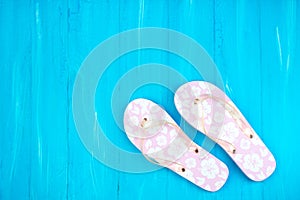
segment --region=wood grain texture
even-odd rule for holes
[[[213,1],[179,0],[159,0],[107,1],[103,0],[45,1],[8,1],[0,1],[0,125],[0,199],[179,199],[299,199],[298,185],[300,164],[299,153],[300,130],[299,126],[300,98],[299,90],[300,66],[300,1],[269,0],[253,1],[244,0],[233,2],[218,0]],[[78,136],[72,116],[72,93],[74,80],[82,62],[94,47],[109,37],[120,32],[138,27],[160,27],[174,29],[189,36],[201,44],[213,58],[223,78],[226,92],[240,109],[273,153],[277,161],[277,169],[269,179],[258,183],[249,180],[217,145],[211,152],[228,165],[230,172],[229,179],[223,188],[215,193],[209,193],[193,185],[172,172],[165,169],[149,173],[137,174],[127,173],[112,169],[99,162],[85,149]],[[121,57],[110,66],[99,83],[96,105],[100,120],[104,121],[104,130],[108,138],[115,144],[126,150],[137,152],[121,130],[117,128],[107,107],[113,88],[122,75],[136,66],[151,62],[161,63],[169,66],[179,72],[188,80],[202,79],[186,61],[168,53],[151,50],[141,50]],[[155,85],[147,85],[138,89],[131,98],[146,97],[162,105],[179,123],[180,117],[174,106],[172,92],[165,88]],[[195,140],[201,144],[203,136],[198,135]],[[165,77],[171,85],[172,79]]]

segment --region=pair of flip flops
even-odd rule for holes
[[[184,119],[196,129],[204,134],[221,146],[228,154],[249,179],[256,181],[261,181],[269,177],[275,169],[276,163],[273,155],[252,128],[239,110],[223,91],[208,82],[198,81],[183,84],[175,93],[174,101],[177,109]],[[124,118],[124,125],[125,131],[129,139],[143,154],[149,161],[167,168],[171,170],[200,187],[208,191],[218,191],[225,183],[229,174],[227,166],[221,161],[192,141],[181,129],[165,110],[150,100],[142,99],[137,99],[129,103],[125,111]]]

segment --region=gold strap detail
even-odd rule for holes
[[[224,106],[225,110],[231,113],[231,115],[237,123],[242,133],[246,135],[246,134],[243,130],[242,126],[240,122],[241,122],[245,125],[243,126],[247,126],[244,121],[240,120],[237,116],[238,111],[234,106],[230,104],[218,97],[215,97],[211,95],[205,94],[207,95],[201,95],[201,98],[197,98],[194,100],[194,104],[201,105],[197,103],[201,101],[202,100],[208,99],[210,98],[215,100],[221,103],[222,106]],[[201,109],[202,111],[201,120],[202,126],[206,135],[215,141],[219,144],[227,145],[229,148],[226,149],[227,152],[230,152],[234,154],[236,153],[236,149],[234,145],[231,143],[227,141],[209,135],[205,127],[204,122],[203,113],[203,109]],[[253,134],[251,132],[250,134],[246,136],[249,137],[251,139],[253,138]],[[226,109],[229,108],[231,109]],[[227,106],[229,107],[226,107]]]
[[[185,169],[183,165],[175,161],[179,159],[180,158],[172,160],[164,159],[156,157],[157,158],[153,158],[148,154],[144,154],[144,144],[145,140],[143,139],[140,141],[142,142],[142,146],[141,149],[142,153],[147,160],[152,163],[155,164],[162,166],[164,166],[163,163],[170,163],[170,165],[177,165],[177,167],[176,171],[179,172],[185,172],[186,169]],[[175,137],[183,137],[185,141],[191,141],[188,143],[192,143],[192,140],[185,134],[184,133],[177,124],[164,120],[163,120],[164,122],[163,123],[159,123],[160,125],[162,124],[166,124],[170,125],[176,129],[178,133],[178,134],[182,134],[179,136],[178,135]],[[192,145],[188,145],[188,149],[186,150],[191,150],[197,154],[198,154],[200,153],[199,148]],[[203,157],[199,155],[199,159],[201,160],[206,157],[206,153]],[[144,117],[143,121],[147,121]],[[142,121],[141,126],[143,123]]]

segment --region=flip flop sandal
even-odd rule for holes
[[[224,92],[212,84],[207,82],[199,81],[193,81],[183,85],[176,91],[174,99],[177,110],[186,121],[199,131],[203,133],[222,147],[229,155],[244,173],[248,177],[252,180],[257,181],[261,181],[269,177],[274,172],[276,165],[275,158],[253,129],[239,110]]]
[[[142,153],[147,160],[155,164],[168,168],[198,186],[208,191],[217,191],[224,185],[228,176],[228,169],[226,165],[193,142],[180,128],[172,118],[161,107],[149,100],[143,99],[136,99],[127,106],[124,116],[124,125],[125,131],[129,139]]]

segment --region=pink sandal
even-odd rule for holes
[[[225,183],[229,173],[226,165],[193,142],[188,136],[187,137],[176,123],[161,107],[149,100],[143,99],[136,99],[127,106],[124,116],[124,128],[129,139],[143,154],[148,161],[167,168],[173,171],[191,182],[204,189],[210,191],[218,191]]]
[[[220,145],[236,163],[243,172],[251,179],[255,181],[261,181],[269,177],[274,172],[276,165],[275,159],[269,150],[252,128],[245,118],[232,101],[228,98],[224,92],[215,86],[207,82],[199,81],[195,81],[184,84],[177,90],[174,98],[175,104],[177,109],[184,119],[196,129],[200,131]]]

